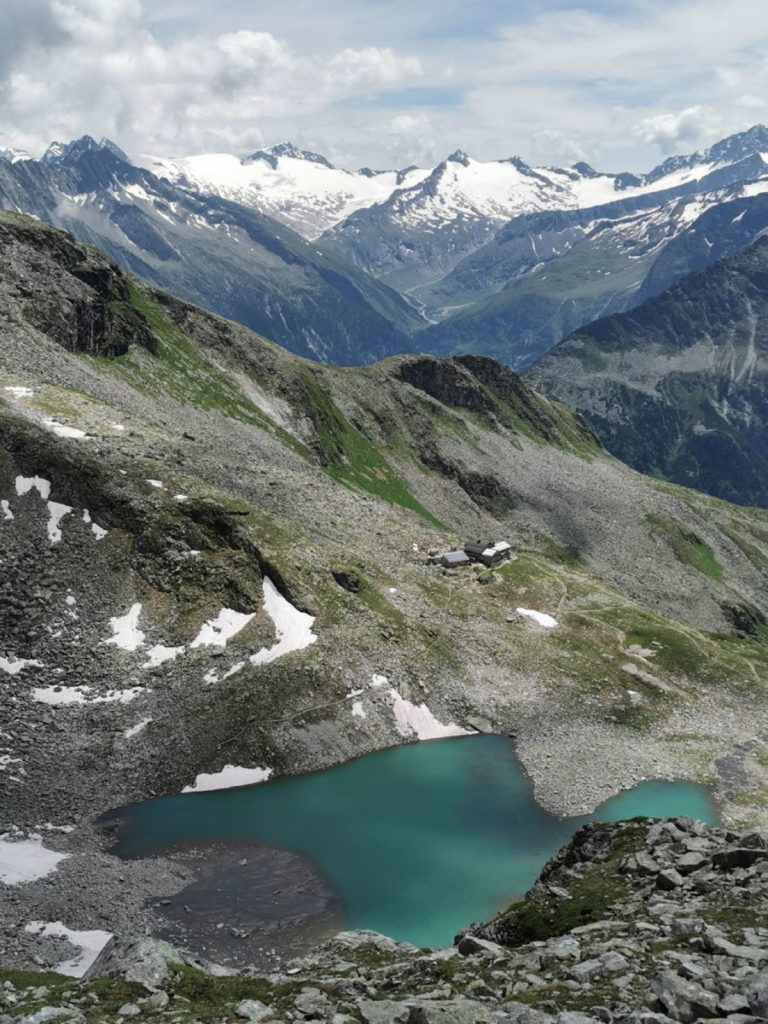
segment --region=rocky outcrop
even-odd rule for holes
[[[0,221],[0,246],[5,254],[2,279],[4,304],[18,304],[27,323],[66,349],[91,355],[113,357],[125,354],[133,344],[142,346],[154,354],[157,350],[158,340],[144,316],[132,303],[131,284],[114,263],[96,250],[76,243],[64,234],[46,229],[28,219],[6,214]],[[52,256],[65,273],[53,284],[47,272],[47,263]]]

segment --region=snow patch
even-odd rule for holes
[[[4,520],[9,521],[14,519],[14,515],[10,508],[9,501],[5,499],[0,500],[0,510],[2,511]]]
[[[61,921],[54,922],[30,921],[24,928],[25,932],[43,937],[63,938],[81,951],[71,959],[60,963],[53,968],[56,973],[75,978],[82,978],[95,961],[103,949],[113,936],[110,932],[99,930],[84,931],[68,929]]]
[[[17,675],[26,667],[31,666],[42,667],[42,663],[38,660],[18,658],[7,659],[0,656],[0,670],[9,675]]]
[[[40,839],[30,839],[15,841],[9,841],[7,833],[0,836],[0,881],[9,885],[13,885],[37,880],[50,874],[67,855],[46,849]]]
[[[22,496],[36,488],[42,500],[47,501],[50,495],[51,483],[44,478],[36,476],[31,478],[27,478],[22,476],[17,476],[15,480],[15,487],[17,496]]]
[[[144,643],[145,634],[137,628],[142,606],[139,602],[133,604],[127,613],[120,617],[114,617],[109,620],[114,635],[103,642],[106,644],[112,644],[126,651],[135,651]]]
[[[317,635],[312,632],[314,617],[297,609],[281,595],[268,577],[264,577],[263,583],[264,601],[264,608],[274,624],[277,642],[271,648],[264,648],[250,657],[250,662],[255,665],[267,664],[288,653],[306,648],[317,641]]]
[[[97,540],[101,540],[106,536],[108,531],[94,523],[90,515],[89,510],[85,509],[82,516],[83,522],[91,526],[91,530],[95,536]]]
[[[553,628],[558,626],[558,621],[549,614],[534,610],[518,607],[515,611],[521,615],[529,618],[546,628]]]
[[[43,421],[45,426],[56,435],[60,437],[74,439],[82,439],[87,437],[86,432],[77,428],[70,427],[59,423],[53,419],[47,419]]]
[[[189,647],[193,649],[204,645],[225,647],[228,641],[245,627],[253,618],[255,613],[240,613],[232,609],[222,608],[218,615],[215,619],[206,621]]]
[[[416,705],[405,699],[392,687],[390,693],[397,729],[401,736],[411,739],[415,733],[416,739],[425,740],[466,735],[471,735],[473,731],[464,729],[452,723],[446,724],[441,723],[424,703]]]
[[[25,399],[33,396],[34,392],[32,388],[21,386],[5,386],[3,390],[8,393],[13,397],[17,399]]]
[[[271,777],[273,770],[269,768],[256,768],[252,769],[230,765],[225,765],[223,769],[218,772],[209,774],[203,773],[197,776],[193,785],[184,787],[182,793],[202,792],[251,785],[265,782]]]
[[[388,678],[382,675],[374,674],[371,679],[371,685],[375,687],[379,687],[388,684]]]
[[[58,688],[52,685],[44,688],[35,688],[32,692],[32,698],[35,702],[46,704],[50,706],[61,706],[108,703],[117,703],[126,704],[131,702],[138,696],[146,691],[139,687],[108,691],[106,695],[91,697],[92,688],[85,685]]]
[[[157,489],[166,489],[162,481],[154,479],[146,479],[146,482],[153,487]]]
[[[361,701],[356,701],[352,703],[351,711],[352,715],[360,718],[365,719],[367,716]]]
[[[152,718],[146,718],[135,725],[125,730],[123,734],[125,738],[130,739],[142,732],[152,721]]]
[[[56,502],[48,501],[47,504],[49,515],[47,526],[47,532],[49,540],[52,545],[60,542],[62,538],[60,524],[63,517],[69,514],[73,511],[72,507]]]
[[[148,651],[148,659],[141,667],[148,668],[156,667],[166,662],[174,659],[185,650],[184,646],[171,647],[160,645],[156,645]]]

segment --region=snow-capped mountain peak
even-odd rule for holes
[[[42,164],[55,164],[75,160],[88,152],[106,151],[125,163],[130,163],[128,156],[114,142],[104,137],[98,142],[91,136],[87,134],[66,144],[55,141],[50,144],[40,160]]]
[[[284,223],[309,239],[313,239],[357,210],[384,201],[398,189],[423,179],[430,171],[413,168],[403,171],[349,171],[334,167],[325,157],[298,148],[291,143],[283,143],[267,149],[258,151],[243,159],[230,154],[206,154],[175,159],[144,157],[141,164],[158,175],[196,192],[218,195],[267,214]]]
[[[470,165],[471,160],[467,153],[459,149],[458,149],[447,157],[447,162],[454,162],[466,167]]]
[[[247,164],[261,160],[267,162],[275,169],[280,159],[285,158],[319,164],[332,170],[336,168],[322,155],[309,151],[301,149],[291,142],[287,141],[262,150],[256,151],[244,159],[242,163]]]
[[[747,130],[733,135],[719,141],[705,150],[686,155],[671,156],[642,178],[643,184],[652,184],[675,173],[702,169],[707,172],[721,166],[730,165],[768,151],[768,127],[758,123]]]

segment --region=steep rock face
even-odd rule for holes
[[[4,270],[2,288],[8,303],[14,299],[23,305],[24,315],[28,322],[69,350],[111,357],[125,354],[132,345],[140,345],[152,352],[156,352],[156,340],[143,316],[130,305],[130,285],[115,265],[96,250],[72,244],[62,236],[50,234],[43,236],[40,228],[27,219],[10,217],[0,221],[0,243],[7,261]],[[52,248],[52,255],[69,274],[54,283],[40,266],[40,260],[29,259],[29,255],[43,238]]]
[[[445,360],[430,357],[416,357],[398,360],[395,372],[400,379],[450,407],[475,413],[491,428],[523,429],[552,444],[595,446],[597,440],[590,431],[561,406],[551,405],[539,395],[535,394],[517,374],[488,357],[468,355]]]
[[[639,470],[745,504],[768,505],[768,326],[768,243],[762,238],[748,251],[691,276],[628,314],[605,318],[566,339],[529,372],[529,379],[544,391],[566,401],[584,415],[610,451]]]

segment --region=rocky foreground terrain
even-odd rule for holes
[[[342,932],[308,957],[286,963],[275,973],[233,975],[212,965],[197,963],[167,944],[144,937],[122,937],[107,946],[81,983],[52,974],[7,971],[0,974],[0,1021],[39,1024],[50,1021],[99,1022],[139,1019],[181,1024],[214,1021],[321,1021],[336,1024],[573,1024],[659,1024],[720,1019],[739,1024],[768,1018],[768,837],[762,832],[738,834],[683,819],[587,825],[544,869],[534,889],[494,920],[460,935],[454,948],[422,950],[370,932]]]

